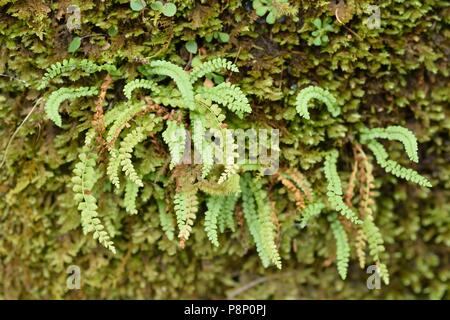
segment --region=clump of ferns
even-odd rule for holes
[[[362,128],[359,133],[359,141],[355,146],[357,163],[354,168],[349,185],[350,190],[354,187],[354,180],[358,173],[361,178],[360,183],[360,209],[357,213],[352,207],[351,200],[353,191],[346,191],[345,198],[340,177],[338,173],[338,165],[339,153],[338,149],[332,149],[324,153],[325,160],[323,170],[327,184],[325,201],[312,201],[310,205],[303,208],[300,222],[302,227],[306,226],[311,219],[318,216],[326,208],[335,212],[327,215],[336,244],[336,256],[338,272],[342,279],[346,279],[350,255],[350,245],[347,233],[353,229],[357,231],[356,242],[356,251],[361,267],[365,266],[365,249],[367,244],[371,256],[378,267],[378,272],[386,284],[390,281],[386,265],[380,261],[381,253],[385,251],[381,232],[374,223],[372,190],[373,186],[372,165],[363,151],[364,146],[373,153],[376,162],[387,172],[397,177],[420,185],[424,187],[431,187],[430,181],[412,169],[404,167],[390,158],[385,148],[378,140],[383,139],[401,142],[409,159],[414,162],[418,162],[418,148],[416,138],[412,132],[406,128],[399,126],[389,126],[385,128]],[[310,86],[301,90],[297,96],[295,106],[300,116],[309,120],[310,116],[308,107],[311,100],[316,99],[324,104],[333,117],[339,116],[341,111],[334,96],[328,90],[315,86]],[[293,186],[288,186],[288,189],[294,190]]]
[[[98,160],[101,150],[107,149],[107,164],[106,173],[111,183],[117,192],[124,192],[123,206],[129,214],[137,214],[136,200],[140,190],[144,185],[144,176],[148,173],[136,168],[134,159],[137,147],[151,136],[163,130],[161,137],[168,146],[170,155],[170,170],[180,165],[184,157],[187,139],[185,122],[190,126],[194,143],[197,147],[197,156],[202,159],[201,173],[197,179],[186,185],[194,185],[194,188],[178,188],[174,198],[174,206],[179,233],[178,237],[182,246],[189,237],[198,207],[196,190],[200,189],[215,196],[220,196],[239,193],[238,168],[234,160],[236,154],[234,144],[226,154],[225,168],[216,181],[206,180],[213,168],[212,143],[204,140],[206,130],[215,129],[220,133],[225,133],[225,107],[239,117],[251,111],[248,100],[239,87],[225,81],[215,86],[204,86],[200,81],[205,75],[225,70],[235,72],[239,71],[235,65],[221,58],[217,58],[196,66],[189,72],[174,64],[163,60],[152,61],[140,68],[146,78],[132,80],[126,84],[123,91],[127,101],[118,104],[103,115],[103,105],[108,85],[111,81],[111,77],[107,75],[101,88],[91,87],[61,88],[51,93],[46,100],[45,110],[48,117],[58,126],[62,126],[62,119],[58,108],[64,100],[72,101],[78,98],[98,96],[92,127],[88,129],[84,145],[74,172],[72,181],[76,201],[81,214],[81,223],[84,233],[93,232],[94,238],[107,248],[115,252],[113,243],[99,216],[96,198],[93,191],[95,184],[102,175],[98,167]],[[79,70],[87,74],[103,71],[116,75],[117,71],[112,65],[98,65],[86,60],[71,59],[53,65],[49,68],[38,86],[39,90],[45,88],[51,80],[63,75],[70,75]],[[173,238],[173,225],[160,196],[158,202],[162,227],[169,238]],[[215,219],[207,212],[205,219],[205,229],[212,242],[216,243],[212,235],[214,222],[220,222],[219,230],[231,225],[229,216],[226,220]],[[137,89],[151,91],[151,99],[137,99],[132,95]],[[175,83],[175,88],[166,82],[165,78]],[[231,198],[226,198],[230,206],[234,203]]]

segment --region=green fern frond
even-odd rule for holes
[[[163,230],[169,240],[173,240],[174,238],[175,226],[174,221],[167,211],[165,202],[161,200],[157,200],[157,204],[158,208],[160,223]]]
[[[45,107],[45,111],[49,119],[53,121],[57,126],[62,127],[62,120],[58,110],[61,103],[66,100],[74,100],[81,97],[93,96],[98,94],[97,88],[93,87],[80,87],[78,88],[61,88],[51,93],[46,102]]]
[[[327,90],[320,87],[314,86],[310,86],[301,90],[297,96],[295,104],[296,109],[300,116],[304,117],[306,119],[310,119],[310,115],[308,111],[308,104],[311,99],[316,99],[322,102],[326,105],[329,112],[335,117],[340,114],[340,109],[334,96]]]
[[[243,215],[256,246],[256,249],[264,267],[268,267],[270,264],[270,260],[269,255],[262,243],[259,216],[257,212],[255,199],[252,191],[249,186],[250,180],[246,175],[244,178],[240,179],[241,183],[242,199]]]
[[[170,167],[172,168],[180,163],[184,154],[185,149],[186,137],[186,133],[184,128],[182,125],[178,125],[176,121],[169,120],[167,122],[167,126],[166,130],[162,134],[163,139],[167,145],[168,145],[171,157]]]
[[[193,110],[195,109],[194,95],[194,91],[187,72],[180,67],[170,62],[162,60],[151,61],[149,71],[154,74],[166,76],[172,78],[175,82],[183,98],[183,102],[188,109]]]
[[[114,253],[117,252],[109,235],[102,224],[98,216],[97,209],[96,199],[93,194],[93,189],[99,175],[95,172],[97,154],[90,150],[90,145],[95,133],[92,129],[87,135],[85,145],[79,155],[79,161],[75,166],[72,179],[73,186],[73,190],[75,194],[74,198],[78,205],[78,209],[81,213],[81,223],[84,235],[90,232],[93,232],[93,238],[98,240],[103,245]]]
[[[218,217],[222,209],[224,202],[224,197],[216,196],[211,196],[206,200],[207,210],[205,216],[204,228],[207,236],[213,245],[217,247],[219,246],[217,230],[218,226]]]
[[[223,70],[228,70],[234,72],[239,72],[239,70],[235,64],[222,58],[217,58],[212,60],[205,62],[193,68],[190,74],[190,79],[191,83],[195,82],[199,79],[210,73],[217,72]]]
[[[212,168],[214,164],[213,152],[213,148],[210,141],[205,140],[206,130],[204,123],[204,118],[198,115],[191,114],[192,132],[192,140],[194,145],[195,151],[195,163],[202,163],[202,179],[206,178]]]
[[[107,174],[112,184],[118,189],[120,188],[119,170],[120,166],[121,160],[119,156],[119,150],[115,149],[111,149],[109,153],[110,157],[109,155],[107,170]]]
[[[37,87],[38,90],[41,90],[48,86],[50,80],[64,74],[71,73],[75,70],[79,69],[88,74],[90,74],[101,71],[106,71],[109,73],[113,74],[117,72],[116,66],[110,64],[98,65],[91,61],[86,59],[79,60],[77,59],[71,58],[56,63],[47,68],[43,77],[39,83]]]
[[[406,168],[402,166],[396,162],[392,160],[388,159],[388,155],[385,149],[382,144],[372,139],[367,145],[374,155],[377,163],[387,172],[392,174],[400,178],[416,183],[421,186],[428,187],[432,187],[431,183],[424,177],[412,169]]]
[[[142,88],[151,90],[158,94],[159,90],[157,86],[152,80],[142,79],[136,79],[127,83],[124,87],[123,91],[126,98],[130,100],[132,96],[133,91],[139,88]]]
[[[362,132],[361,136],[361,140],[366,143],[371,140],[378,139],[378,138],[390,140],[394,140],[398,141],[402,143],[408,156],[410,160],[417,163],[419,161],[418,154],[418,145],[417,140],[414,134],[408,129],[401,126],[390,126],[386,128],[379,128],[367,129]]]
[[[269,201],[267,192],[263,189],[261,183],[255,181],[250,182],[250,187],[253,193],[258,210],[258,216],[260,228],[260,236],[263,249],[266,253],[272,263],[279,269],[281,269],[281,261],[275,241],[276,235],[276,227],[272,219],[272,212]]]
[[[310,204],[301,212],[300,223],[300,227],[303,228],[306,226],[311,219],[319,215],[325,206],[322,202],[315,202]]]
[[[376,262],[380,260],[380,254],[385,251],[382,236],[378,228],[374,223],[372,217],[368,216],[364,221],[362,225],[362,229],[365,235],[368,245],[370,254]]]
[[[184,247],[184,243],[190,236],[198,208],[198,203],[196,193],[197,192],[189,190],[190,191],[181,191],[175,194],[174,201],[174,207],[176,215],[179,232],[178,236],[180,239],[180,243],[182,247]]]
[[[134,103],[125,108],[115,111],[114,112],[115,108],[110,111],[113,112],[114,118],[109,117],[109,111],[104,118],[111,119],[108,123],[112,120],[112,124],[108,130],[106,140],[109,144],[118,137],[123,129],[135,116],[141,112],[144,112],[146,107],[144,103],[140,102],[138,103]]]
[[[377,266],[378,272],[383,281],[386,285],[389,285],[390,280],[389,279],[389,272],[387,266],[383,263],[377,263]]]
[[[202,88],[199,92],[202,96],[204,98],[223,105],[233,112],[241,118],[243,117],[244,113],[249,113],[252,111],[251,107],[247,98],[240,88],[235,85],[228,82],[224,82],[212,88]]]
[[[350,254],[350,248],[347,235],[341,223],[338,219],[336,214],[329,215],[329,220],[331,227],[336,243],[336,256],[338,273],[343,280],[345,280],[347,276]]]
[[[139,188],[139,186],[135,183],[133,181],[127,180],[125,187],[124,204],[126,211],[127,212],[134,215],[138,213],[137,209],[136,208],[136,199],[138,194]]]
[[[357,216],[355,212],[346,205],[342,199],[342,187],[341,183],[340,178],[337,172],[337,164],[338,152],[335,150],[333,150],[327,154],[325,158],[324,169],[326,179],[328,183],[327,188],[327,195],[330,205],[338,212],[345,217],[351,221],[356,224],[361,224],[362,222]]]
[[[136,171],[131,160],[133,151],[136,145],[145,140],[147,136],[146,132],[146,128],[142,127],[137,127],[129,133],[126,136],[120,144],[118,155],[120,162],[121,167],[122,165],[122,170],[129,179],[139,187],[143,187],[143,183]]]
[[[235,194],[223,197],[224,201],[223,201],[221,210],[218,217],[218,224],[219,230],[222,234],[224,232],[226,228],[230,229],[233,233],[235,230],[235,226],[234,215],[236,203],[239,197]]]

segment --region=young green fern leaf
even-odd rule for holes
[[[214,246],[218,247],[219,246],[217,230],[218,228],[218,217],[220,214],[225,198],[220,196],[210,196],[207,200],[206,204],[207,206],[207,210],[205,214],[205,220],[204,227],[206,234],[208,238]]]
[[[377,226],[375,225],[371,216],[368,216],[364,221],[362,225],[362,229],[365,235],[368,245],[370,254],[376,262],[380,260],[380,254],[385,251],[382,236]]]
[[[125,186],[124,206],[125,206],[126,211],[131,214],[137,214],[138,212],[136,208],[136,199],[138,194],[139,188],[137,184],[130,180],[128,180]]]
[[[198,66],[194,67],[189,75],[191,83],[195,83],[199,79],[210,73],[220,71],[224,69],[234,72],[239,72],[239,70],[235,64],[222,58],[217,58],[203,63]]]
[[[116,250],[111,240],[109,235],[102,224],[98,216],[97,209],[96,199],[93,194],[93,189],[98,177],[95,171],[97,154],[89,149],[95,133],[92,129],[87,135],[85,145],[82,151],[79,155],[79,161],[76,165],[74,171],[74,176],[72,177],[73,189],[75,193],[74,200],[79,203],[78,208],[81,212],[81,223],[84,235],[90,232],[93,232],[93,237],[99,241],[103,246],[115,253]]]
[[[120,144],[120,147],[118,152],[118,156],[122,170],[129,179],[139,187],[143,187],[143,183],[136,171],[131,160],[133,151],[136,145],[143,141],[147,136],[145,127],[137,127],[129,133],[126,136]]]
[[[175,121],[169,120],[167,122],[167,126],[166,130],[162,134],[163,139],[169,147],[171,157],[171,161],[170,166],[172,168],[180,163],[184,154],[185,149],[186,137],[186,133],[182,125],[178,125]]]
[[[119,156],[119,150],[115,149],[113,149],[109,151],[110,156],[108,160],[107,173],[107,174],[112,184],[118,189],[120,188],[119,170],[120,168],[121,160]]]
[[[199,92],[202,96],[204,98],[223,105],[233,112],[241,118],[243,118],[244,113],[249,113],[252,111],[251,107],[247,98],[240,88],[235,85],[228,82],[224,82],[212,88],[202,88]]]
[[[183,247],[185,243],[188,239],[191,233],[194,222],[198,208],[198,203],[196,194],[194,189],[187,191],[181,191],[175,194],[174,201],[174,207],[177,220],[177,223],[179,230],[178,238],[180,239],[180,246]]]
[[[77,88],[61,88],[51,93],[46,102],[45,107],[45,111],[49,119],[53,121],[57,126],[62,127],[62,119],[60,115],[58,110],[61,103],[66,100],[74,100],[81,97],[92,96],[99,94],[97,88],[93,87],[81,87]]]
[[[136,79],[127,83],[124,87],[123,91],[126,98],[130,100],[132,96],[133,91],[139,88],[149,89],[158,94],[159,90],[157,86],[152,80],[142,79]]]
[[[342,215],[351,221],[356,224],[361,224],[362,222],[353,211],[346,205],[342,199],[342,189],[341,182],[339,176],[337,172],[337,164],[338,152],[335,150],[333,150],[327,154],[325,159],[324,170],[326,178],[328,183],[327,188],[327,196],[331,206]]]
[[[175,82],[183,98],[183,102],[186,107],[191,110],[195,109],[194,95],[194,91],[187,72],[180,67],[174,64],[167,61],[161,60],[151,61],[149,71],[154,74],[166,76],[172,78]]]
[[[88,74],[90,74],[101,71],[106,71],[112,74],[118,72],[115,66],[110,64],[98,65],[93,62],[89,60],[85,59],[80,60],[71,58],[72,59],[65,60],[56,63],[47,68],[45,73],[43,77],[39,83],[37,87],[38,90],[41,90],[48,86],[49,81],[54,78],[61,75],[68,73],[72,73],[74,70],[79,69]]]
[[[265,249],[262,243],[261,231],[260,230],[261,228],[256,207],[256,204],[254,196],[249,184],[250,180],[248,176],[243,177],[241,180],[242,201],[243,213],[244,217],[249,229],[249,231],[255,243],[257,252],[262,262],[263,266],[267,268],[270,264],[270,260],[269,253]]]
[[[414,134],[408,129],[401,126],[390,126],[386,128],[382,128],[366,129],[362,131],[361,138],[362,142],[367,142],[378,138],[398,141],[402,143],[408,156],[410,160],[417,163],[419,161],[418,156],[418,147],[417,140]]]
[[[402,166],[396,162],[392,160],[388,159],[388,155],[385,149],[382,144],[372,139],[367,145],[374,155],[377,163],[383,168],[385,169],[385,171],[405,180],[413,182],[425,187],[432,187],[431,183],[424,177],[412,169],[406,168]]]
[[[308,104],[311,99],[316,99],[322,102],[327,106],[327,110],[335,117],[340,114],[340,109],[335,98],[328,90],[315,86],[310,86],[301,90],[297,96],[295,104],[296,109],[300,116],[304,117],[306,119],[310,119],[310,115],[308,111]]]
[[[255,181],[250,182],[250,187],[254,196],[255,200],[258,210],[258,215],[260,231],[260,236],[262,248],[266,253],[271,262],[279,269],[281,269],[281,261],[275,241],[276,233],[276,227],[272,219],[272,214],[267,192],[262,189],[262,185]]]
[[[221,211],[220,211],[217,219],[218,221],[218,227],[220,232],[223,233],[227,227],[229,229],[233,232],[235,231],[235,225],[234,218],[235,206],[238,199],[238,196],[235,194],[223,197],[223,200],[221,204]]]
[[[338,219],[336,214],[329,215],[329,220],[331,227],[336,243],[336,256],[338,273],[343,280],[345,280],[347,276],[350,254],[350,248],[347,235],[341,223]]]
[[[109,143],[113,142],[118,137],[125,126],[138,114],[146,110],[145,104],[141,103],[135,103],[127,107],[116,111],[113,109],[105,115],[105,122],[108,126],[111,121],[113,123],[108,130],[106,140]],[[115,117],[110,117],[110,113]]]
[[[300,221],[300,228],[304,228],[308,224],[311,219],[319,215],[324,208],[325,206],[322,202],[318,201],[310,204],[302,211]]]
[[[165,202],[161,200],[157,200],[157,201],[160,223],[163,230],[169,240],[173,240],[174,238],[175,226],[174,222],[172,218],[167,211]]]

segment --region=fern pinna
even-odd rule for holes
[[[386,128],[360,129],[359,140],[354,142],[355,162],[351,181],[345,194],[338,169],[340,159],[338,149],[332,148],[323,154],[324,162],[323,172],[326,192],[315,191],[304,174],[294,168],[279,170],[273,179],[250,173],[259,165],[241,167],[236,163],[237,145],[233,142],[227,145],[219,166],[215,164],[215,144],[204,137],[211,132],[220,140],[227,139],[228,119],[240,119],[252,112],[249,100],[238,86],[227,81],[212,84],[202,81],[204,77],[222,72],[239,72],[237,66],[221,57],[202,63],[197,63],[189,72],[168,61],[156,60],[140,66],[141,77],[128,81],[123,88],[124,101],[117,102],[119,95],[106,94],[106,89],[95,86],[63,87],[48,94],[45,107],[46,116],[60,127],[64,127],[63,113],[78,117],[85,114],[71,108],[60,108],[65,101],[72,103],[77,99],[89,100],[96,96],[106,98],[107,111],[103,111],[103,104],[83,104],[95,112],[94,121],[88,120],[79,129],[88,132],[73,171],[72,185],[75,201],[81,214],[81,225],[84,233],[93,233],[94,238],[113,253],[120,250],[111,239],[117,232],[110,218],[102,215],[101,204],[96,198],[101,191],[112,190],[123,199],[120,204],[127,214],[135,215],[148,199],[154,200],[162,230],[169,240],[177,239],[181,247],[186,246],[196,224],[202,224],[207,238],[214,248],[220,246],[221,238],[227,236],[227,230],[236,231],[238,226],[246,226],[263,266],[281,268],[282,238],[279,221],[285,219],[285,212],[278,212],[273,199],[274,183],[285,190],[299,213],[299,227],[304,228],[325,214],[336,245],[337,270],[340,276],[346,278],[353,244],[361,267],[365,267],[367,251],[385,282],[389,282],[389,272],[383,262],[385,249],[381,231],[375,224],[375,203],[373,199],[374,178],[370,159],[365,155],[363,148],[370,150],[381,167],[395,176],[430,188],[429,181],[412,169],[406,168],[391,159],[379,139],[385,139],[401,142],[409,159],[418,163],[417,142],[411,131],[400,126],[390,126]],[[96,80],[96,74],[108,73],[115,79],[121,76],[119,71],[111,64],[98,65],[88,60],[69,59],[51,66],[37,86],[41,91],[62,76],[77,81],[84,75]],[[341,111],[336,98],[327,90],[316,86],[309,86],[298,93],[294,106],[303,120],[312,120],[308,110],[313,99],[324,104],[333,117],[339,116]],[[185,164],[184,160],[190,158],[190,142],[194,144],[193,163]],[[353,198],[355,185],[359,185],[358,208]],[[101,186],[104,177],[108,178],[107,186]],[[103,130],[96,130],[99,120]],[[117,103],[108,102],[109,95]]]

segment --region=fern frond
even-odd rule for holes
[[[199,79],[210,73],[216,72],[220,71],[224,69],[234,72],[239,72],[239,70],[235,64],[222,58],[218,58],[205,62],[193,68],[190,74],[190,82],[193,83]]]
[[[211,196],[206,200],[207,210],[205,216],[204,228],[208,238],[215,247],[219,246],[217,231],[218,216],[219,216],[223,206],[224,202],[224,197],[216,196]]]
[[[97,155],[95,152],[91,151],[89,146],[95,133],[92,129],[88,134],[82,151],[79,155],[79,162],[75,165],[74,174],[72,178],[73,190],[75,194],[74,199],[78,204],[78,208],[81,212],[81,223],[84,235],[92,231],[94,239],[98,239],[99,242],[114,253],[117,252],[109,235],[102,224],[98,216],[97,209],[96,199],[93,194],[93,189],[98,177],[97,173],[95,172]]]
[[[291,180],[287,179],[284,174],[280,174],[277,176],[277,180],[280,181],[290,194],[294,196],[296,206],[299,210],[303,210],[305,207],[305,201],[302,193]]]
[[[360,224],[362,222],[353,211],[344,202],[342,198],[342,187],[341,183],[340,178],[337,172],[337,164],[338,152],[335,150],[333,150],[327,154],[325,158],[324,169],[326,179],[328,183],[327,188],[327,196],[331,206],[342,215],[351,221],[356,224]]]
[[[218,219],[218,224],[219,230],[222,234],[224,232],[226,228],[229,228],[233,233],[235,230],[235,226],[234,215],[236,203],[238,199],[237,194],[232,194],[234,195],[225,196],[222,204],[222,208],[219,214]]]
[[[209,173],[214,165],[213,151],[213,147],[210,141],[205,140],[206,130],[204,123],[203,117],[196,115],[191,114],[192,130],[192,140],[194,145],[195,151],[195,163],[202,163],[202,179],[206,178]]]
[[[298,170],[294,168],[290,168],[281,173],[284,177],[285,177],[291,180],[296,186],[298,188],[303,192],[308,200],[311,201],[313,200],[313,191],[311,185],[305,176]]]
[[[301,212],[300,223],[300,227],[303,228],[308,224],[311,219],[319,215],[325,206],[322,202],[315,202],[310,204]]]
[[[424,177],[412,169],[406,168],[402,166],[396,162],[392,160],[388,159],[388,155],[385,149],[382,144],[372,139],[367,145],[374,155],[377,163],[387,172],[392,174],[398,177],[418,184],[425,187],[432,187],[431,183]]]
[[[163,139],[167,145],[168,145],[171,157],[170,167],[172,168],[180,163],[183,157],[185,151],[186,135],[185,129],[182,125],[178,125],[176,121],[169,120],[167,122],[167,126],[166,130],[162,134]]]
[[[105,119],[109,120],[108,125],[111,120],[112,124],[108,130],[106,140],[110,145],[113,145],[115,141],[120,134],[124,127],[137,115],[146,111],[146,107],[144,103],[140,102],[136,103],[130,105],[126,108],[118,110],[119,111],[114,112],[115,117],[112,120],[109,116],[109,112],[105,115]],[[110,112],[113,112],[113,108]]]
[[[378,228],[374,223],[371,217],[367,217],[363,222],[362,229],[366,237],[370,255],[372,256],[375,261],[380,261],[380,254],[385,251],[382,236]]]
[[[310,115],[308,111],[308,104],[311,99],[316,99],[322,102],[327,106],[327,110],[335,117],[340,114],[340,109],[334,96],[327,90],[320,87],[314,86],[310,86],[301,90],[297,96],[295,104],[296,109],[300,116],[304,117],[306,119],[310,119]]]
[[[118,156],[122,170],[129,179],[139,187],[143,187],[143,183],[136,171],[131,160],[133,151],[136,145],[143,141],[147,137],[146,133],[146,129],[143,127],[137,127],[129,133],[126,136],[120,144],[120,147],[118,152]]]
[[[119,150],[115,149],[111,149],[109,153],[110,157],[109,155],[107,170],[107,174],[112,184],[118,189],[120,188],[119,171],[121,160],[119,156]]]
[[[359,229],[356,236],[355,241],[355,246],[357,258],[358,258],[359,264],[362,269],[365,267],[366,257],[365,251],[366,245],[366,237],[364,231],[361,229]]]
[[[174,222],[172,218],[167,211],[165,202],[161,200],[157,200],[158,209],[159,213],[160,224],[164,232],[169,240],[173,240],[174,238],[175,226]]]
[[[125,187],[124,204],[126,211],[131,214],[137,214],[138,212],[136,208],[136,199],[138,194],[139,188],[137,184],[132,181],[128,180],[126,183]]]
[[[132,96],[133,91],[139,88],[149,89],[158,94],[159,90],[157,86],[152,80],[144,79],[136,79],[127,83],[124,87],[123,91],[126,98],[130,100]]]
[[[418,147],[417,140],[413,132],[406,128],[401,126],[390,126],[386,128],[376,128],[363,130],[361,137],[362,141],[367,142],[378,138],[390,140],[394,140],[398,141],[402,143],[408,156],[410,160],[417,163],[419,161],[418,156]]]
[[[180,239],[180,246],[183,248],[191,233],[193,224],[198,210],[198,203],[195,191],[188,190],[190,191],[181,191],[175,194],[174,201],[174,207],[177,219],[177,223],[179,230],[178,238]]]
[[[329,215],[329,220],[331,227],[336,243],[336,256],[338,273],[343,280],[345,280],[347,276],[350,254],[350,247],[348,242],[348,238],[344,228],[341,223],[338,219],[336,214]]]
[[[106,71],[110,73],[114,73],[118,71],[115,66],[110,64],[98,65],[88,59],[84,59],[80,60],[71,58],[56,63],[47,68],[43,77],[39,83],[37,87],[38,90],[41,90],[48,86],[49,81],[54,78],[61,75],[68,73],[72,73],[74,70],[79,69],[88,74],[91,74],[100,71]]]
[[[260,236],[263,249],[266,253],[272,263],[279,269],[281,269],[281,261],[275,241],[276,233],[276,227],[272,218],[272,214],[268,196],[266,191],[262,189],[262,185],[255,181],[250,182],[250,187],[253,193],[258,210],[258,216],[260,228]]]
[[[202,96],[204,98],[223,105],[233,112],[241,118],[243,118],[244,113],[251,113],[252,109],[247,98],[240,88],[235,85],[228,82],[224,82],[212,88],[202,88],[199,92]]]
[[[181,94],[183,99],[183,103],[188,109],[193,110],[195,109],[194,95],[194,91],[187,72],[180,67],[170,62],[162,60],[151,61],[149,71],[154,74],[166,76],[172,78],[175,82]]]
[[[62,127],[62,120],[58,110],[61,103],[66,100],[74,100],[81,97],[94,96],[98,94],[98,89],[94,87],[65,88],[65,87],[57,90],[51,93],[46,102],[45,107],[45,111],[49,119],[53,121],[57,126]]]

